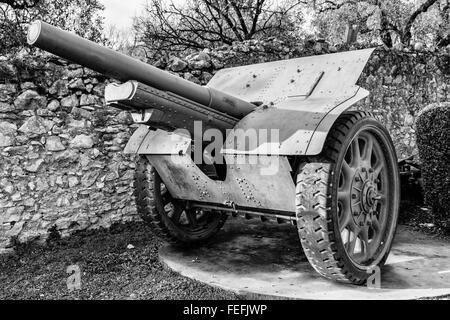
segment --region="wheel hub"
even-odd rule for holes
[[[353,178],[352,191],[352,207],[354,211],[354,219],[357,225],[362,226],[370,223],[370,215],[376,210],[378,195],[378,187],[371,168],[361,167],[356,170]]]
[[[363,208],[364,213],[368,213],[372,210],[376,208],[374,208],[376,201],[377,192],[376,190],[376,186],[374,186],[372,181],[368,180],[369,181],[366,181],[361,192],[360,199],[361,197],[362,210]]]

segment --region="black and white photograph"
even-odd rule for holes
[[[0,0],[0,301],[145,301],[144,308],[164,303],[167,318],[258,318],[279,314],[285,300],[294,311],[298,301],[388,301],[409,300],[444,301],[450,299],[450,0]]]

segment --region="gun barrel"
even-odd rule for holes
[[[214,128],[226,132],[227,129],[231,129],[237,124],[239,120],[235,118],[211,108],[201,105],[172,93],[162,91],[135,81],[130,81],[121,85],[115,84],[108,85],[105,90],[105,96],[106,104],[111,105],[126,110],[134,109],[141,112],[144,110],[151,111],[150,118],[146,122],[152,126],[158,128],[165,130],[186,129],[193,135],[195,134],[195,121],[201,121],[204,129]]]
[[[46,51],[121,81],[135,80],[157,89],[170,92],[184,97],[200,104],[214,109],[240,119],[254,110],[255,105],[220,91],[193,83],[123,54],[90,41],[71,33],[55,27],[42,21],[36,21],[29,26],[27,38],[28,43]]]

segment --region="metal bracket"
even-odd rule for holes
[[[142,110],[139,112],[132,112],[131,115],[135,123],[144,124],[148,122],[152,116],[155,110],[156,109],[144,109],[146,110]]]

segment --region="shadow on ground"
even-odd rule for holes
[[[324,279],[312,268],[302,251],[295,226],[288,225],[262,224],[256,221],[231,220],[211,245],[189,250],[183,250],[169,246],[163,247],[160,252],[161,259],[168,267],[187,277],[247,296],[250,292],[254,297],[263,296],[308,299],[399,299],[411,299],[425,297],[434,297],[450,293],[450,242],[436,235],[419,231],[412,226],[400,225],[388,261],[381,271],[381,290],[375,291],[365,287],[341,284]]]

